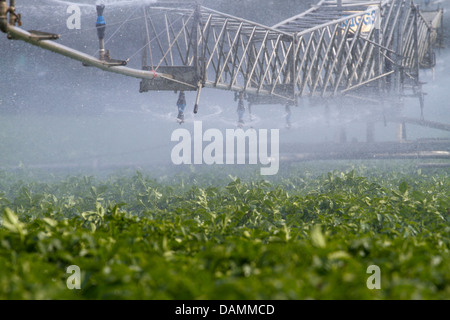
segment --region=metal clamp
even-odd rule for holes
[[[0,0],[0,31],[7,33],[8,31],[8,27],[9,25],[14,26],[18,25],[19,27],[22,26],[21,17],[21,15],[16,13],[15,10],[15,0],[10,0],[10,4],[9,7],[6,0]],[[8,13],[9,15],[9,22],[8,19]]]

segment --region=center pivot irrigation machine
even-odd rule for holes
[[[305,12],[272,26],[267,26],[213,10],[196,3],[160,1],[145,6],[144,13],[142,70],[127,68],[127,61],[112,59],[105,47],[105,32],[104,5],[97,5],[98,20],[96,25],[100,46],[97,58],[56,43],[60,35],[31,30],[27,32],[21,28],[21,16],[15,12],[15,0],[0,0],[0,30],[8,35],[9,39],[23,40],[31,44],[80,61],[86,66],[93,66],[103,70],[141,79],[140,92],[169,90],[180,93],[179,101],[183,104],[184,91],[197,91],[193,113],[199,112],[199,101],[203,87],[233,91],[241,107],[246,99],[250,106],[265,104],[282,104],[289,115],[291,106],[301,105],[305,98],[323,105],[356,105],[372,106],[381,121],[398,123],[397,135],[398,141],[406,141],[406,123],[450,131],[450,125],[426,120],[423,116],[424,94],[419,76],[421,68],[434,68],[436,61],[434,49],[443,42],[443,9],[423,11],[413,0],[341,0],[331,1],[322,0]],[[437,151],[433,156],[450,157],[449,144],[438,141],[424,143],[403,144],[400,153],[406,154]],[[414,119],[403,117],[401,113],[405,99],[416,98],[422,111],[422,118]],[[374,142],[373,119],[367,122],[367,142]],[[177,118],[183,122],[184,107]],[[352,154],[340,148],[342,156]],[[375,155],[366,149],[368,159]],[[345,143],[345,133],[341,140]]]

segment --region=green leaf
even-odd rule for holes
[[[325,248],[326,246],[326,242],[325,237],[322,232],[322,228],[321,225],[315,225],[312,227],[311,236],[312,244],[317,247],[321,248]]]
[[[28,233],[26,229],[26,225],[20,221],[16,213],[15,213],[7,207],[4,211],[3,220],[3,226],[7,229],[12,233],[20,234],[19,235],[23,242],[24,238]]]
[[[406,194],[409,188],[409,186],[404,180],[399,186],[399,190],[402,194]]]

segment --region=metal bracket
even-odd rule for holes
[[[39,41],[44,40],[58,40],[60,37],[60,35],[51,33],[43,32],[35,30],[31,30],[27,31],[31,34],[31,39]]]
[[[6,2],[6,0],[0,0],[0,31],[7,33],[8,31],[8,26],[14,26],[18,25],[19,27],[22,26],[21,18],[21,14],[17,14],[15,11],[15,2],[14,0],[10,0],[10,5],[8,6]],[[8,19],[8,13],[9,15],[9,22]]]

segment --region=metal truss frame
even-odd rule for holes
[[[254,103],[275,102],[292,104],[302,97],[314,97],[327,98],[356,95],[375,97],[383,92],[405,94],[405,90],[411,88],[415,94],[420,92],[419,67],[433,67],[432,57],[443,15],[443,10],[422,14],[412,0],[354,1],[322,1],[305,12],[271,27],[265,26],[194,4],[167,3],[150,5],[146,10],[147,21],[145,30],[147,47],[143,59],[144,68],[171,74],[178,84],[164,79],[145,80],[141,91],[158,90],[198,90],[199,86],[247,93]]]

